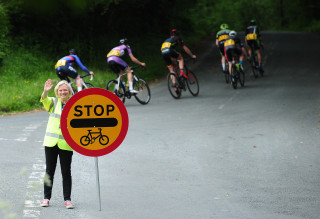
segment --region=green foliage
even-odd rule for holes
[[[177,28],[187,45],[192,48],[191,43],[197,42],[204,36],[217,31],[221,23],[228,23],[231,29],[243,32],[251,19],[256,19],[262,30],[288,30],[320,32],[320,5],[317,0],[196,0],[135,0],[44,0],[22,0],[8,1],[0,0],[0,113],[33,109],[42,107],[39,101],[44,82],[49,78],[58,79],[55,74],[54,67],[56,61],[67,54],[70,48],[74,48],[78,50],[81,62],[96,74],[94,86],[104,88],[107,81],[116,77],[110,70],[106,62],[106,55],[114,46],[118,45],[119,39],[125,37],[129,39],[134,56],[143,62],[147,63],[147,70],[138,74],[149,82],[166,74],[166,68],[161,56],[160,47],[164,39],[168,38],[170,29]],[[131,60],[125,59],[129,64],[133,64]]]
[[[0,64],[1,64],[3,57],[6,55],[8,43],[7,36],[9,32],[9,19],[7,15],[7,12],[4,6],[0,3]]]

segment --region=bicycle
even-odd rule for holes
[[[94,80],[93,79],[93,76],[90,74],[89,74],[82,76],[80,75],[82,85],[82,89],[94,88],[94,86],[90,83],[85,82],[84,79],[86,77],[91,76],[90,81]],[[63,75],[65,76],[62,76],[62,80],[66,80],[68,82],[72,89],[72,94],[73,96],[76,92],[77,94],[77,89],[74,87],[75,81],[71,81],[67,75]]]
[[[135,66],[131,67],[131,70],[133,78],[133,88],[139,92],[135,94],[133,94],[129,91],[129,87],[128,80],[126,84],[125,82],[122,78],[127,75],[127,73],[121,74],[118,75],[117,79],[113,79],[108,82],[106,86],[106,89],[112,92],[116,95],[121,99],[124,104],[125,102],[125,98],[130,99],[133,95],[137,101],[141,104],[143,105],[148,104],[151,98],[151,94],[150,89],[147,83],[147,82],[135,75],[134,70],[142,66],[138,65],[140,66]]]
[[[89,144],[89,143],[93,144],[95,141],[95,139],[99,138],[99,143],[102,145],[107,145],[109,143],[109,139],[107,135],[102,135],[102,130],[101,128],[97,128],[99,129],[99,132],[90,132],[93,130],[86,130],[88,131],[88,135],[85,135],[80,138],[80,143],[84,146],[90,145]],[[98,136],[94,137],[93,138],[92,134],[99,134]]]
[[[250,46],[251,50],[251,57],[249,61],[250,61],[252,72],[255,78],[259,77],[258,76],[258,72],[259,72],[261,77],[263,77],[263,72],[260,68],[259,70],[259,65],[257,55],[257,53],[253,46]],[[252,55],[253,54],[255,55]]]
[[[186,73],[187,78],[181,77],[179,77],[180,71],[179,67],[176,65],[174,65],[174,73],[169,72],[167,78],[169,91],[173,98],[178,99],[181,97],[182,90],[186,91],[186,87],[187,87],[190,93],[194,96],[198,96],[199,92],[199,85],[198,80],[196,76],[193,71],[190,70],[184,62],[185,75]]]
[[[232,58],[231,75],[231,83],[233,88],[236,89],[237,89],[238,84],[238,80],[241,86],[242,87],[244,87],[245,81],[245,75],[244,71],[240,68],[239,61],[239,57],[236,53],[232,52]]]

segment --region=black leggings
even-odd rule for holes
[[[45,147],[46,165],[46,173],[48,177],[47,180],[48,178],[51,182],[50,183],[44,182],[44,198],[50,200],[52,194],[52,190],[54,178],[58,155],[59,157],[60,163],[63,182],[63,190],[64,200],[71,200],[71,191],[72,183],[71,170],[71,166],[73,151],[62,150],[57,145],[53,147]]]

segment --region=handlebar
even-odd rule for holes
[[[141,67],[143,72],[145,69],[146,68],[141,65],[138,65],[130,67],[132,71],[133,70]]]
[[[79,77],[84,78],[90,76],[91,76],[90,79],[91,82],[93,79],[93,75],[89,74],[82,76]]]

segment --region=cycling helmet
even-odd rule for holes
[[[125,38],[124,38],[119,41],[120,45],[128,45],[128,40]]]
[[[177,30],[176,29],[172,29],[170,33],[171,36],[178,36],[179,35]]]
[[[230,30],[229,36],[236,36],[237,34],[237,32],[233,30],[231,32]]]
[[[229,28],[228,24],[221,24],[220,29],[228,29]]]
[[[74,49],[70,49],[69,52],[70,55],[77,55],[77,51]]]
[[[250,25],[256,25],[256,22],[253,18],[250,22]]]

